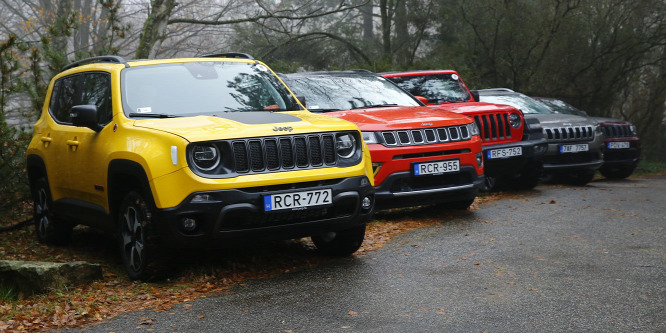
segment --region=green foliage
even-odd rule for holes
[[[634,175],[639,175],[658,174],[666,172],[666,162],[662,161],[647,161],[641,160],[638,165],[634,172]]]
[[[18,295],[12,288],[8,288],[0,285],[0,301],[10,302],[18,300]]]

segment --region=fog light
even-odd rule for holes
[[[360,183],[361,187],[363,187],[368,186],[370,183],[367,177],[363,177],[361,180],[361,185]]]
[[[195,219],[187,217],[181,219],[181,225],[184,231],[186,232],[190,232],[194,231],[197,227],[197,223]]]
[[[476,159],[478,167],[481,168],[483,165],[483,154],[481,153],[477,153],[476,155]]]
[[[545,152],[546,152],[547,148],[547,144],[539,144],[541,145],[536,145],[534,148],[535,154],[541,154]]]
[[[366,196],[362,200],[362,208],[366,210],[370,208],[372,205],[372,200],[371,198]]]

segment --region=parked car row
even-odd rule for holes
[[[439,71],[377,74],[366,71],[317,72],[276,75],[269,67],[244,53],[226,53],[197,58],[150,60],[128,60],[115,56],[92,57],[70,64],[51,80],[40,119],[36,123],[27,154],[27,168],[34,201],[34,218],[38,240],[47,243],[65,243],[77,223],[102,228],[116,235],[123,263],[130,279],[148,279],[157,276],[162,247],[187,247],[206,248],[273,239],[309,237],[321,252],[331,255],[349,255],[362,245],[366,223],[376,209],[432,204],[462,209],[469,207],[480,190],[502,186],[526,189],[535,187],[543,171],[567,176],[579,185],[588,182],[596,169],[602,166],[604,150],[634,149],[637,162],[640,147],[637,140],[611,139],[606,146],[599,124],[580,116],[555,114],[537,101],[535,111],[506,97],[522,95],[503,89],[470,92],[455,71]],[[607,174],[618,175],[614,165]]]

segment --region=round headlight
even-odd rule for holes
[[[340,158],[349,158],[353,156],[356,150],[356,146],[355,139],[351,134],[347,133],[345,134],[341,134],[336,137],[336,149],[337,153]]]
[[[209,144],[195,146],[192,150],[192,159],[196,167],[204,171],[209,171],[215,168],[220,164],[221,158],[220,153],[218,149],[215,145]]]
[[[521,124],[521,120],[520,116],[516,113],[511,113],[509,117],[509,121],[512,127],[515,128],[519,128]]]

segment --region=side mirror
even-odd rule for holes
[[[470,91],[470,92],[473,99],[473,101],[478,102],[480,101],[479,94],[478,90],[474,90]]]
[[[71,120],[73,125],[79,127],[84,127],[89,128],[96,132],[100,132],[103,127],[98,122],[98,111],[96,105],[76,105],[71,108],[70,113]]]
[[[428,99],[422,96],[413,96],[417,99],[424,104],[428,105]]]

